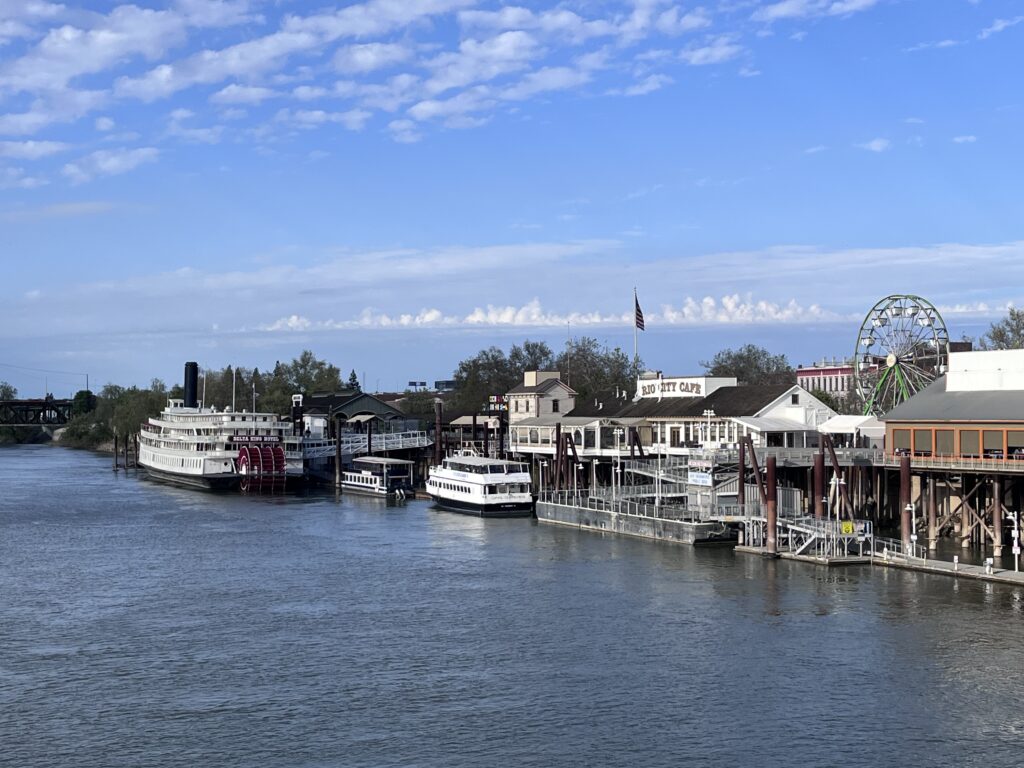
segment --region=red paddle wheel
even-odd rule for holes
[[[240,448],[236,463],[240,479],[240,488],[243,492],[273,490],[284,487],[286,476],[286,459],[283,449],[280,445],[270,446],[255,446],[245,445]]]

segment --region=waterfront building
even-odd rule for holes
[[[809,392],[817,390],[831,395],[843,397],[854,389],[854,367],[850,361],[833,358],[831,361],[823,359],[808,366],[798,366],[796,373],[796,383],[801,387]]]
[[[1024,466],[1024,350],[1000,350],[950,353],[948,372],[883,417],[886,430],[886,451],[891,455],[911,455],[922,458],[1004,461],[1020,461]]]
[[[523,383],[516,386],[506,394],[510,425],[532,418],[568,414],[575,408],[577,392],[561,380],[560,372],[540,371],[526,371],[524,375]]]
[[[640,386],[640,397],[616,413],[616,418],[644,419],[652,433],[651,443],[659,453],[682,454],[691,448],[712,449],[734,448],[743,437],[750,436],[755,445],[771,447],[812,447],[818,444],[818,427],[836,414],[828,405],[796,385],[737,385],[733,379],[730,383],[699,381],[702,377],[684,377],[663,381],[686,383],[687,392],[666,392],[661,386]],[[697,397],[694,393],[700,383],[702,391],[711,390],[709,394]]]
[[[395,406],[374,395],[356,390],[343,390],[334,392],[315,392],[305,397],[303,421],[312,434],[332,434],[336,428],[341,431],[366,431],[368,422],[373,422],[378,432],[382,428],[388,431],[404,431],[416,429],[418,424]]]

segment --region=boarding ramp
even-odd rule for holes
[[[404,450],[428,447],[434,443],[424,430],[392,433],[372,433],[372,447],[368,451],[368,436],[364,433],[346,433],[341,435],[338,441],[339,445],[334,450],[339,450],[343,456],[354,456],[364,454],[374,454],[382,452]]]

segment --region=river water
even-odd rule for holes
[[[185,491],[109,470],[108,458],[45,446],[0,449],[0,766],[782,766],[897,765],[1014,766],[1024,763],[1024,596],[1017,588],[862,566],[830,570],[742,555],[583,533],[522,520],[482,520],[435,510],[424,501],[397,506],[329,494],[265,497]]]

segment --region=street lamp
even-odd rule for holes
[[[616,474],[620,472],[620,439],[623,435],[623,431],[621,427],[616,427],[613,431],[615,450],[615,454],[613,458],[612,487],[612,503],[614,508],[616,497]],[[621,475],[618,480],[621,484]]]
[[[917,540],[918,539],[916,531],[916,518],[915,509],[912,503],[908,502],[905,509],[912,517],[912,522],[910,538],[911,547],[911,551],[909,554],[913,555],[913,551]]]
[[[540,460],[538,463],[539,467],[540,483],[540,490],[541,496],[543,499],[545,493],[544,478],[544,469],[548,464],[548,460]]]
[[[714,409],[704,409],[702,415],[706,418],[705,439],[704,437],[705,449],[710,441],[710,434],[711,418],[716,415]]]
[[[574,495],[576,501],[576,505],[580,506],[580,499],[578,485],[578,474],[585,466],[581,463],[577,463],[574,467],[573,477]]]

